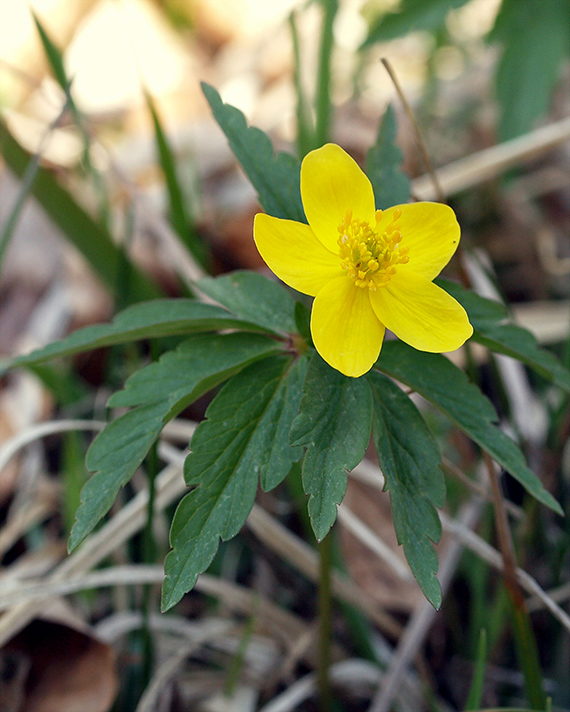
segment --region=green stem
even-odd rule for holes
[[[153,528],[156,493],[156,480],[158,473],[159,462],[158,455],[158,443],[156,440],[151,448],[147,457],[146,467],[148,486],[147,516],[143,536],[143,559],[146,564],[155,564],[157,556],[157,550]],[[150,682],[154,661],[155,654],[150,619],[151,614],[154,609],[152,592],[154,587],[150,584],[144,587],[143,600],[143,657],[142,676],[145,689]],[[159,352],[157,343],[154,339],[150,344],[151,354],[151,359],[154,363],[158,360]]]
[[[332,537],[330,532],[318,545],[320,567],[319,572],[319,592],[318,596],[319,606],[319,656],[318,677],[319,705],[322,712],[329,712],[331,708],[331,693],[329,675],[331,655],[331,577],[332,555]]]
[[[153,526],[155,499],[155,484],[158,471],[158,444],[155,442],[151,449],[147,458],[147,473],[149,493],[147,507],[147,515],[143,537],[143,557],[145,563],[152,564],[156,562],[156,545],[154,539]],[[150,619],[151,614],[154,608],[152,593],[153,585],[149,584],[144,587],[143,600],[143,621],[142,636],[143,650],[142,654],[143,660],[142,672],[143,690],[150,683],[154,661],[154,647]]]
[[[315,107],[316,119],[316,146],[322,146],[329,140],[331,107],[330,91],[331,77],[331,58],[334,41],[333,34],[334,21],[338,10],[338,0],[321,0],[324,10],[324,14],[321,39]]]
[[[528,701],[531,707],[538,710],[546,710],[547,700],[544,691],[542,673],[536,640],[530,619],[524,603],[519,601],[518,597],[509,592],[512,606],[514,640],[518,658],[523,673]]]
[[[303,158],[314,146],[315,137],[311,119],[301,78],[301,68],[300,45],[295,10],[289,15],[289,23],[292,41],[294,63],[293,78],[297,100],[296,105],[297,137],[297,149],[299,157]]]

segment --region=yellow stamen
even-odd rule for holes
[[[385,285],[396,272],[396,265],[409,263],[409,246],[401,246],[402,234],[399,228],[398,221],[401,216],[401,209],[397,208],[393,212],[392,222],[381,232],[377,230],[383,214],[381,210],[375,211],[375,220],[376,224],[373,229],[369,223],[353,218],[352,211],[348,210],[345,217],[338,226],[339,236],[337,243],[339,247],[339,255],[342,267],[353,280],[356,286],[374,291],[379,287]]]

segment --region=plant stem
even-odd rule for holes
[[[503,559],[505,585],[511,604],[513,615],[513,630],[517,655],[524,676],[525,688],[529,704],[535,709],[543,711],[546,707],[546,698],[543,685],[542,675],[536,641],[521,588],[517,578],[515,554],[502,494],[494,464],[487,452],[483,453],[490,479],[495,511],[495,517],[498,540]]]
[[[329,140],[331,105],[330,94],[331,72],[331,58],[334,41],[333,36],[334,21],[338,10],[338,0],[321,0],[324,12],[319,59],[318,75],[315,102],[316,126],[315,130],[317,147],[324,145]]]
[[[298,154],[301,159],[314,147],[315,139],[312,121],[303,86],[301,75],[301,64],[300,45],[295,10],[289,15],[289,23],[293,48],[294,67],[293,70],[293,78],[297,100],[296,105],[297,137],[297,150]]]
[[[331,708],[331,693],[329,675],[331,652],[331,579],[332,553],[332,537],[330,532],[318,545],[320,567],[319,572],[319,658],[318,677],[319,705],[322,712],[328,712]]]
[[[149,494],[147,508],[147,518],[143,535],[143,558],[145,563],[151,564],[156,562],[156,546],[153,533],[153,527],[155,496],[155,483],[158,470],[158,446],[156,441],[151,449],[147,458],[147,474]],[[144,586],[143,601],[143,663],[142,676],[144,685],[143,690],[150,682],[154,660],[154,649],[150,619],[153,607],[152,600],[152,584]]]

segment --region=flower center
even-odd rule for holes
[[[393,220],[381,234],[377,229],[382,216],[382,210],[377,210],[375,214],[376,225],[372,228],[368,222],[354,219],[350,209],[338,227],[340,235],[338,239],[339,253],[342,267],[353,280],[357,287],[368,288],[373,291],[389,282],[391,278],[396,272],[396,265],[409,263],[409,248],[401,245],[402,235],[399,229],[398,221],[401,216],[401,211],[398,207],[394,212]]]

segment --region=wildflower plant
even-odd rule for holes
[[[425,596],[437,608],[442,594],[436,577],[438,562],[433,546],[442,532],[437,510],[444,505],[445,489],[439,446],[424,419],[402,385],[429,401],[542,504],[561,514],[560,506],[527,465],[518,444],[498,427],[494,406],[464,372],[442,353],[459,348],[468,339],[517,359],[570,393],[570,373],[526,331],[512,324],[502,304],[481,297],[454,282],[436,278],[457,249],[461,232],[451,208],[436,203],[409,203],[409,182],[400,170],[401,156],[394,143],[395,125],[392,110],[387,110],[367,159],[366,175],[341,148],[330,143],[309,153],[302,164],[291,153],[275,153],[268,137],[258,129],[248,127],[240,111],[223,103],[214,88],[204,85],[204,93],[240,164],[256,189],[264,212],[255,219],[255,241],[267,265],[285,283],[248,271],[199,280],[195,298],[154,300],[137,304],[118,314],[112,323],[79,330],[61,341],[5,364],[1,368],[38,364],[52,358],[119,343],[178,336],[178,345],[132,375],[107,405],[127,410],[111,421],[95,439],[86,457],[92,476],[84,487],[68,547],[75,549],[109,511],[121,487],[125,486],[151,450],[165,425],[205,393],[218,389],[192,438],[183,473],[189,490],[174,514],[170,538],[172,549],[166,558],[162,605],[164,611],[175,605],[209,566],[221,541],[236,536],[250,513],[258,487],[270,492],[300,463],[311,523],[317,540],[323,540],[332,526],[347,486],[347,473],[361,461],[372,439],[389,493],[396,533],[413,573]],[[305,294],[315,297],[309,313]]]

